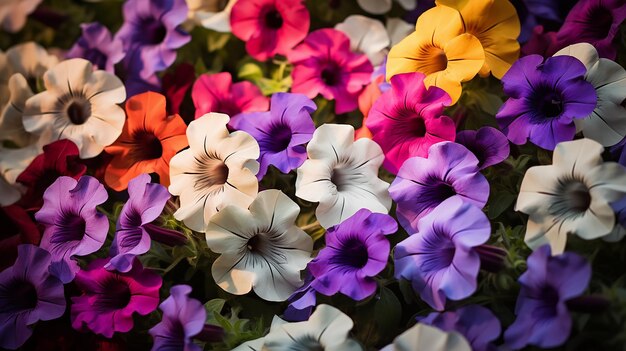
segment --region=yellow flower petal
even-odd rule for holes
[[[447,58],[447,65],[446,70],[460,82],[464,82],[470,80],[479,72],[485,61],[485,53],[479,40],[473,35],[465,33],[449,41],[444,47],[444,51]]]
[[[460,81],[455,77],[450,75],[450,72],[446,71],[442,71],[426,76],[424,81],[426,87],[436,86],[442,89],[448,93],[452,99],[451,104],[455,104],[458,100],[460,96],[462,91],[462,87]]]

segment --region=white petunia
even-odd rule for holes
[[[213,251],[222,255],[213,262],[212,274],[217,284],[229,293],[240,295],[248,293],[252,289],[261,298],[270,301],[284,301],[303,284],[300,273],[311,259],[313,244],[311,237],[294,224],[300,210],[299,206],[279,190],[267,190],[259,193],[248,210],[235,206],[227,206],[211,218],[206,230],[207,245]]]
[[[470,351],[472,350],[467,340],[460,334],[456,332],[445,332],[437,328],[424,324],[418,323],[394,339],[393,344],[387,346],[379,351],[413,351],[417,350],[440,351]]]
[[[347,337],[353,325],[351,318],[333,306],[320,304],[307,321],[292,323],[287,323],[278,317],[274,317],[269,333],[265,337],[247,342],[237,347],[233,351],[262,351],[310,350],[341,351],[358,351],[363,349],[359,343]]]
[[[230,12],[237,0],[186,0],[189,11],[188,16],[190,22],[215,31],[227,33],[231,31],[230,24]]]
[[[62,62],[55,66],[44,74],[44,85],[46,90],[29,98],[26,102],[23,119],[24,127],[26,131],[40,135],[40,142],[44,144],[62,139],[68,139],[72,141],[78,146],[81,158],[89,158],[94,157],[101,153],[105,146],[112,144],[121,133],[125,120],[124,110],[118,105],[124,101],[126,96],[124,85],[115,75],[100,70],[94,71],[91,63],[83,59],[71,59]],[[42,140],[45,130],[52,130],[46,140]]]
[[[409,23],[405,21],[400,18],[388,18],[387,21],[386,28],[388,35],[390,39],[390,46],[394,46],[415,31],[415,25]]]
[[[529,215],[525,239],[528,246],[535,249],[547,243],[551,246],[553,256],[564,252],[568,234],[574,234],[586,240],[590,240],[611,234],[615,225],[615,214],[610,204],[626,195],[626,169],[614,162],[603,162],[602,158],[603,146],[589,138],[559,143],[554,150],[553,165],[530,167],[524,177],[515,209]]]
[[[392,0],[357,0],[357,2],[362,9],[370,13],[375,14],[384,14],[390,11],[392,7]],[[413,10],[417,5],[417,0],[395,0],[406,10]]]
[[[253,137],[243,131],[229,132],[226,126],[230,119],[228,115],[217,113],[209,113],[191,122],[187,128],[186,133],[190,148],[177,153],[170,161],[170,174],[171,182],[169,192],[180,197],[180,207],[174,214],[175,218],[183,221],[189,228],[203,233],[211,217],[225,206],[232,205],[246,208],[251,204],[258,192],[258,181],[255,175],[258,171],[259,165],[256,160],[260,153],[259,146]]]
[[[18,183],[15,182],[17,178],[39,153],[40,149],[37,145],[18,149],[0,148],[0,206],[7,206],[16,202],[21,198],[22,193],[25,189]]]
[[[34,95],[23,75],[16,73],[9,80],[8,86],[9,94],[9,101],[0,113],[0,141],[10,141],[19,147],[24,147],[32,145],[38,141],[39,137],[26,131],[23,124],[23,114],[26,102],[29,98]]]
[[[354,129],[351,125],[325,124],[316,129],[307,147],[308,159],[297,171],[296,188],[296,196],[311,202],[319,202],[316,212],[317,219],[324,228],[328,228],[341,222],[354,214],[361,208],[365,208],[373,212],[388,213],[391,206],[391,199],[388,192],[389,183],[378,178],[378,172],[384,158],[383,152],[378,144],[370,139],[364,138],[354,141]]]
[[[617,63],[605,58],[600,58],[596,49],[589,43],[579,43],[567,47],[557,52],[554,56],[567,55],[572,56],[580,60],[587,68],[585,79],[595,87],[597,98],[597,106],[591,115],[583,119],[576,119],[575,121],[578,131],[582,131],[584,136],[597,141],[604,146],[611,146],[616,144],[626,137],[626,108],[621,105],[626,97],[626,70]]]
[[[6,62],[10,75],[17,73],[22,74],[28,81],[34,81],[41,78],[47,70],[55,66],[59,61],[58,57],[48,52],[46,49],[34,42],[27,42],[12,47],[6,51]]]
[[[335,28],[348,36],[351,44],[351,50],[365,54],[369,58],[372,65],[377,66],[383,62],[387,54],[391,42],[385,26],[378,20],[360,15],[351,15],[342,22],[337,24]]]
[[[2,0],[0,3],[0,26],[5,31],[14,33],[20,30],[25,25],[28,15],[33,12],[42,0]]]

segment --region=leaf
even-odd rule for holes
[[[495,194],[495,195],[489,202],[488,212],[488,216],[490,219],[494,219],[501,215],[505,211],[510,207],[515,200],[516,200],[517,196],[506,191],[502,191]]]
[[[263,78],[263,70],[259,65],[255,63],[250,62],[241,66],[237,74],[238,78],[255,82]]]
[[[218,298],[207,301],[204,305],[207,314],[207,319],[206,323],[216,325],[220,324],[214,314],[220,314],[224,306],[226,301],[223,299]]]
[[[223,33],[212,31],[210,31],[207,38],[207,43],[208,51],[211,52],[219,50],[223,48],[231,37],[230,33]]]
[[[399,324],[402,314],[402,307],[400,302],[394,293],[388,288],[383,286],[380,289],[378,300],[375,305],[374,319],[375,319],[379,328],[378,334],[383,335],[387,335],[392,334]]]

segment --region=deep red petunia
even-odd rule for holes
[[[39,244],[41,237],[41,233],[36,225],[26,211],[22,208],[16,205],[4,207],[0,207],[0,225],[2,229],[0,232],[0,271],[12,265],[15,261],[17,257],[17,247],[21,244]]]

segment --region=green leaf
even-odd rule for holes
[[[263,78],[263,70],[259,65],[255,63],[250,62],[241,66],[237,74],[238,78],[255,82]]]
[[[216,325],[220,325],[220,324],[214,314],[220,314],[224,306],[226,301],[223,299],[218,298],[210,300],[203,305],[207,313],[207,319],[206,323]]]
[[[490,219],[494,219],[501,215],[505,211],[512,205],[515,200],[516,200],[517,196],[506,191],[496,193],[493,197],[489,202],[488,212],[488,216]]]
[[[213,52],[222,49],[226,44],[231,37],[230,33],[223,33],[212,31],[210,31],[207,37],[207,47],[209,52]]]
[[[388,288],[383,286],[380,289],[378,300],[375,305],[374,319],[375,319],[379,328],[378,334],[383,335],[387,335],[392,334],[399,325],[402,313],[402,307],[400,302],[394,293]]]

